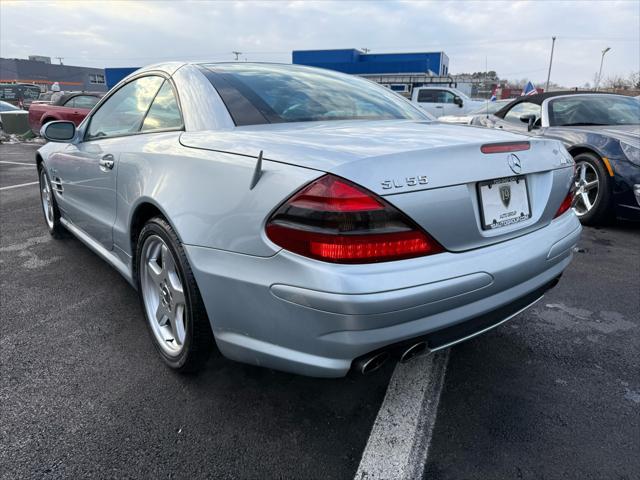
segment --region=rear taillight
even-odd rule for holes
[[[334,263],[369,263],[396,260],[428,255],[444,251],[443,247],[395,208],[376,195],[346,180],[330,175],[325,175],[302,189],[277,209],[266,224],[266,233],[270,240],[285,249],[307,257]]]
[[[559,208],[554,217],[555,218],[556,218],[563,214],[571,208],[573,204],[574,198],[574,190],[572,187],[569,192],[561,204]]]

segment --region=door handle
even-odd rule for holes
[[[107,172],[112,169],[113,169],[115,163],[113,155],[109,154],[105,154],[100,160],[99,163],[100,168],[103,172]]]

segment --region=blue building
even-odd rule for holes
[[[120,68],[104,68],[105,73],[106,81],[107,88],[110,89],[127,76],[140,68],[141,67],[124,67]]]
[[[365,75],[378,74],[387,74],[426,73],[437,76],[445,76],[449,74],[448,68],[449,60],[448,56],[443,52],[402,53],[380,54],[369,54],[357,49],[339,49],[337,50],[298,50],[292,52],[292,63],[329,69],[351,74]]]

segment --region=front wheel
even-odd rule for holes
[[[177,236],[170,225],[163,218],[157,217],[150,220],[143,228],[139,236],[136,259],[137,263],[136,271],[140,297],[153,343],[166,364],[179,371],[194,371],[201,368],[214,348],[213,336],[203,302],[183,248]]]
[[[576,164],[575,193],[576,199],[574,206],[574,211],[582,223],[588,225],[593,225],[601,223],[605,221],[609,215],[610,211],[611,197],[611,187],[607,171],[602,161],[594,155],[587,153],[577,154],[574,159]]]
[[[62,238],[65,234],[65,230],[60,221],[60,214],[47,172],[45,166],[40,166],[39,171],[39,180],[41,203],[46,224],[51,235],[55,238]]]

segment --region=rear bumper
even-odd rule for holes
[[[464,330],[464,323],[475,329],[473,319],[490,316],[498,324],[503,312],[507,318],[511,307],[546,286],[562,273],[572,258],[572,248],[579,239],[581,228],[575,216],[571,213],[558,218],[542,229],[502,243],[461,253],[445,253],[422,258],[368,265],[334,265],[308,259],[283,251],[269,258],[255,257],[188,245],[185,248],[205,303],[219,349],[227,357],[244,362],[312,376],[337,377],[345,375],[356,358],[381,348],[417,337],[445,332],[452,327]]]

